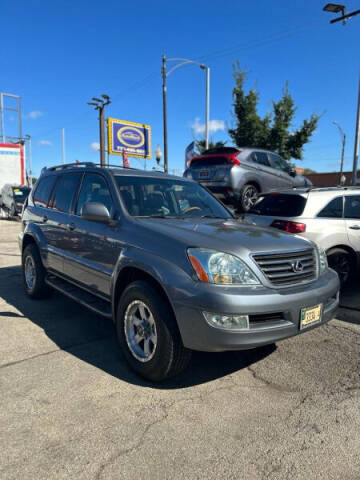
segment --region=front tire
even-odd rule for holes
[[[131,368],[141,376],[151,381],[161,381],[176,375],[185,369],[191,357],[191,351],[183,346],[173,313],[168,303],[149,283],[142,281],[135,281],[128,286],[123,293],[118,305],[116,323],[118,339],[122,350]]]
[[[23,280],[26,292],[29,297],[35,299],[47,298],[51,293],[50,287],[45,283],[46,271],[42,263],[40,255],[37,246],[32,243],[27,246],[24,250],[22,258],[22,270]]]
[[[327,252],[327,257],[329,266],[338,273],[339,278],[341,286],[346,285],[351,279],[354,275],[355,271],[353,256],[347,251],[341,248],[333,248]]]
[[[257,199],[259,192],[258,188],[255,185],[251,184],[246,184],[242,189],[239,196],[239,208],[241,212],[247,213],[252,207],[255,203]]]

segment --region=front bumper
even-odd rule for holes
[[[337,309],[339,301],[339,281],[336,273],[330,270],[310,284],[282,289],[273,289],[260,286],[252,287],[224,286],[214,285],[198,282],[192,285],[192,290],[187,292],[183,288],[180,294],[177,289],[177,297],[173,302],[174,309],[184,346],[192,350],[209,351],[244,350],[272,343],[310,330],[324,324],[333,318]],[[250,329],[242,331],[233,331],[216,328],[209,325],[203,315],[203,311],[222,314],[250,315]],[[323,303],[323,312],[321,322],[300,330],[300,312],[302,308],[315,306]]]

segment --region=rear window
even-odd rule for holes
[[[39,183],[34,193],[33,197],[34,205],[39,206],[46,207],[57,176],[53,175],[49,176],[40,179]]]
[[[307,199],[299,195],[275,194],[272,194],[260,197],[249,213],[253,213],[266,216],[290,217],[299,216],[303,213]]]
[[[224,156],[210,156],[212,157],[207,157],[197,158],[191,161],[191,167],[199,167],[197,168],[204,167],[209,167],[217,165],[225,165],[229,164],[229,162],[228,157]]]
[[[51,207],[56,210],[60,212],[68,213],[69,212],[82,175],[82,173],[76,173],[69,173],[65,174],[61,177],[57,183],[54,196]]]

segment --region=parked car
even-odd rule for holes
[[[30,188],[26,186],[21,186],[6,184],[1,188],[1,204],[0,206],[5,216],[10,217],[14,217],[20,215],[22,211],[23,205],[28,196],[30,192]]]
[[[230,202],[242,212],[247,212],[254,204],[259,194],[277,190],[287,189],[291,187],[312,186],[311,182],[303,176],[297,174],[290,164],[274,152],[253,148],[243,148],[224,147],[208,150],[204,154],[191,159],[187,168],[184,173],[184,177],[193,179],[206,187],[226,202]]]
[[[251,223],[263,226],[269,226],[310,239],[320,245],[326,252],[329,264],[338,274],[343,285],[351,279],[360,263],[360,187],[332,187],[328,188],[300,189],[274,194],[262,195],[254,206],[245,217]]]
[[[250,349],[293,336],[324,324],[333,317],[338,305],[339,280],[335,272],[328,268],[324,252],[310,241],[287,235],[283,232],[242,224],[211,194],[195,182],[161,173],[117,168],[102,168],[86,163],[45,169],[29,197],[22,219],[22,231],[19,237],[25,290],[31,298],[40,298],[48,295],[53,288],[115,322],[119,341],[124,355],[132,368],[142,376],[153,381],[163,380],[181,371],[190,360],[191,350],[214,351]]]

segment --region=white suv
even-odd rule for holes
[[[342,284],[346,283],[354,274],[360,262],[360,187],[329,187],[328,188],[296,189],[262,195],[254,206],[244,218],[248,221],[257,225],[274,227],[292,234],[297,234],[312,240],[324,249],[327,254],[329,265],[338,273]]]

